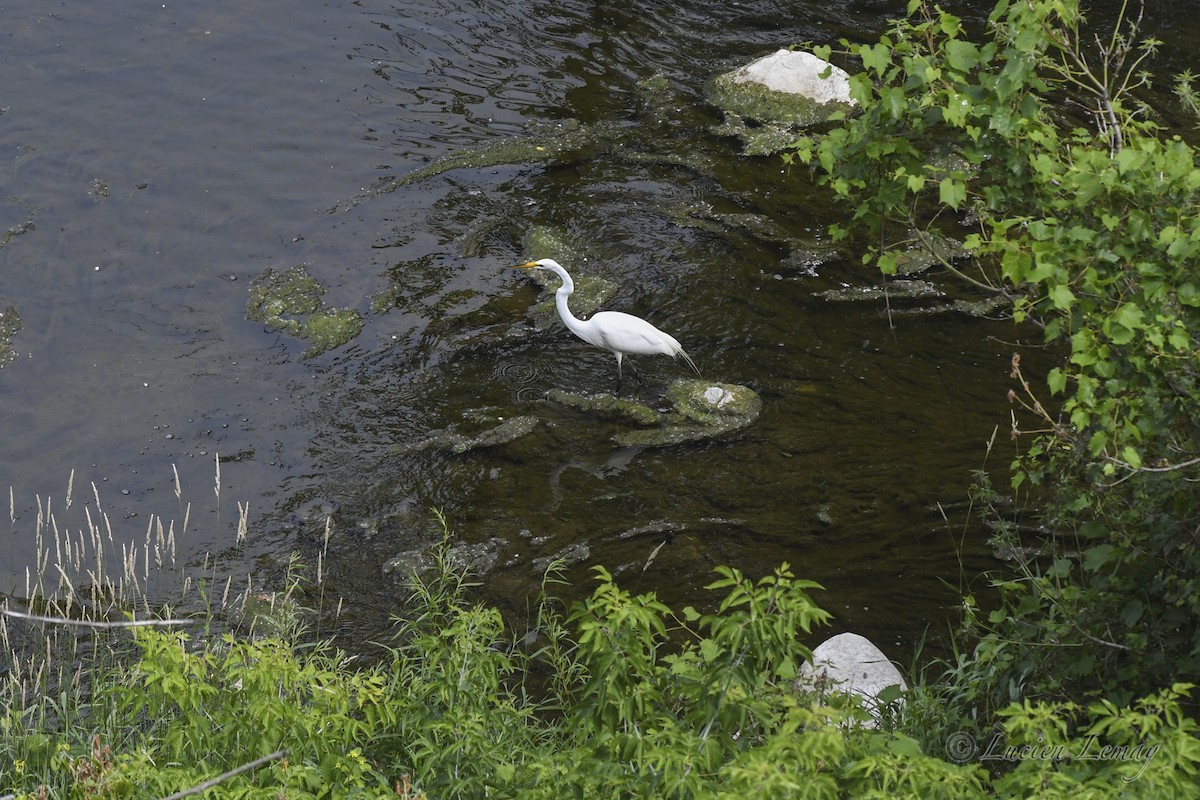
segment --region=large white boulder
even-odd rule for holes
[[[811,53],[795,50],[781,49],[772,54],[758,59],[733,72],[732,81],[740,83],[756,83],[775,91],[802,95],[819,103],[836,102],[858,105],[850,95],[849,76],[846,72]],[[830,73],[823,78],[827,69]]]
[[[837,113],[851,113],[857,104],[850,96],[850,79],[846,72],[807,52],[782,49],[713,78],[707,85],[708,100],[723,112],[725,121],[714,129],[717,133],[741,138],[746,155],[766,155],[780,152],[796,141],[801,130],[824,123]]]
[[[843,692],[858,695],[863,699],[863,704],[878,720],[879,714],[879,694],[891,686],[898,686],[902,691],[908,688],[903,676],[884,654],[868,638],[852,633],[842,633],[830,638],[814,649],[812,662],[802,664],[797,682],[797,688],[820,692]]]

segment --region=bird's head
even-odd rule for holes
[[[512,268],[527,269],[550,269],[557,268],[561,269],[561,265],[552,259],[547,258],[534,261],[530,261],[512,266]]]

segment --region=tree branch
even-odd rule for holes
[[[214,778],[196,786],[162,798],[162,800],[177,800],[200,793],[221,783],[228,779],[257,768],[268,762],[281,759],[287,757],[287,749],[280,749],[273,753],[242,765],[219,775]]]

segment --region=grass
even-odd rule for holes
[[[256,592],[252,579],[236,590],[231,575],[219,576],[207,553],[196,568],[181,562],[182,545],[190,529],[192,503],[185,502],[178,470],[172,465],[174,491],[179,504],[180,522],[152,514],[140,533],[115,532],[95,481],[80,495],[72,469],[63,499],[36,497],[36,515],[27,521],[18,517],[15,493],[9,489],[10,534],[34,541],[34,562],[26,567],[23,593],[5,598],[0,615],[0,777],[7,783],[27,766],[40,760],[34,751],[47,741],[120,737],[117,731],[106,731],[91,703],[99,681],[128,667],[139,656],[134,631],[145,626],[198,631],[209,637],[244,617],[250,600],[266,615],[284,607],[274,595]],[[239,503],[237,542],[244,541],[249,525],[249,504]],[[220,507],[220,462],[217,458],[214,491]],[[54,786],[55,776],[45,775],[45,785]]]
[[[794,686],[799,661],[812,656],[801,640],[829,617],[807,594],[818,586],[793,576],[786,564],[756,579],[722,566],[708,589],[725,593],[717,613],[670,609],[651,593],[630,594],[599,567],[592,596],[567,610],[547,593],[558,578],[551,569],[529,619],[511,628],[498,610],[468,600],[469,577],[455,566],[447,521],[427,573],[414,578],[406,619],[396,621],[396,640],[371,662],[337,651],[306,628],[294,594],[304,569],[293,559],[281,593],[234,587],[233,576],[193,575],[177,562],[190,510],[178,492],[183,525],[153,517],[134,545],[119,547],[94,486],[85,504],[73,498],[73,476],[61,512],[49,499],[37,501],[37,562],[20,608],[0,608],[0,639],[6,659],[0,679],[0,791],[25,792],[20,798],[90,800],[190,797],[287,798],[560,797],[900,797],[981,798],[997,796],[1193,797],[1200,761],[1196,723],[1179,712],[1186,684],[1164,689],[1132,706],[1016,703],[964,730],[969,701],[919,679],[902,719],[887,719],[878,731],[855,725],[868,714],[854,699],[814,697]],[[983,762],[977,758],[982,731],[1002,731],[1007,752],[1092,752],[1080,749],[1101,743],[1131,757]],[[315,576],[323,580],[333,523],[328,519]],[[968,664],[959,671],[966,680],[986,682],[987,668]],[[64,524],[68,511],[85,520],[78,528]]]

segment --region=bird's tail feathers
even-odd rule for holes
[[[700,371],[690,356],[681,348],[677,352],[678,355],[682,357],[698,376],[702,377]]]

